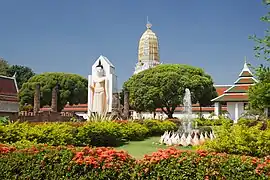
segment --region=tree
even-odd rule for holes
[[[7,76],[7,72],[9,68],[9,65],[7,61],[0,57],[0,75],[2,75]]]
[[[35,74],[31,68],[25,66],[17,65],[13,65],[9,67],[6,74],[8,75],[6,76],[13,76],[16,72],[16,78],[17,84],[19,89],[21,89],[23,83],[27,82],[30,78],[34,76]]]
[[[38,83],[40,85],[41,97],[40,102],[41,100],[41,107],[45,105],[51,105],[52,90],[58,83],[60,87],[59,89],[58,100],[58,111],[61,111],[68,102],[72,105],[72,104],[87,103],[87,90],[88,92],[87,86],[88,82],[86,78],[75,74],[71,74],[58,72],[49,72],[33,76],[28,82],[24,83],[21,89],[19,94],[21,107],[27,104],[33,104],[35,87]]]
[[[175,109],[178,105],[182,104],[185,90],[185,88],[189,88],[191,92],[192,102],[195,103],[199,102],[203,104],[211,104],[210,100],[215,96],[215,90],[213,87],[213,83],[212,79],[209,75],[205,74],[202,69],[186,65],[176,64],[168,64],[166,65],[160,65],[154,68],[149,69],[132,76],[129,80],[124,83],[124,89],[128,89],[130,96],[130,104],[134,110],[140,112],[144,111],[155,112],[156,108],[161,108],[164,113],[170,118],[172,118]],[[204,96],[208,93],[212,95],[209,96]]]
[[[270,69],[269,65],[270,61],[270,30],[268,25],[268,29],[265,31],[265,35],[263,38],[259,38],[255,35],[251,37],[255,42],[256,43],[254,48],[255,52],[255,56],[259,59],[261,59],[265,60],[263,64],[256,68],[256,74],[258,78],[259,82],[255,85],[250,88],[249,89],[249,97],[250,107],[254,109],[256,109],[262,111],[266,108],[270,108],[270,93],[269,89],[270,85]],[[264,2],[268,11],[267,15],[263,16],[261,20],[266,23],[270,23],[270,12],[269,10],[270,4],[269,0],[265,0]]]

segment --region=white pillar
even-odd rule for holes
[[[265,108],[264,111],[266,117],[269,117],[269,112],[268,108]]]
[[[214,112],[216,116],[218,116],[222,113],[220,112],[221,110],[220,102],[215,102],[214,106],[215,104]]]
[[[235,104],[235,114],[234,123],[237,123],[239,116],[239,109],[237,101]]]

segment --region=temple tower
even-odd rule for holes
[[[152,24],[147,20],[146,28],[148,28],[146,30],[142,35],[139,41],[138,52],[138,62],[136,65],[134,74],[136,74],[142,71],[156,66],[160,64],[159,47],[158,39],[155,33],[151,30]]]

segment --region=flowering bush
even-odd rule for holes
[[[0,178],[3,179],[102,179],[185,179],[270,179],[270,157],[260,158],[245,156],[231,155],[224,153],[209,153],[205,151],[199,151],[195,152],[178,150],[174,148],[170,148],[165,150],[160,150],[150,155],[146,155],[143,159],[135,161],[130,155],[123,151],[117,151],[113,149],[104,147],[94,148],[84,147],[86,148],[62,147],[38,146],[25,149],[16,149],[12,147],[4,145],[0,145]]]
[[[147,155],[141,160],[138,161],[135,170],[135,179],[270,179],[270,156],[262,159],[252,157],[244,156],[229,155],[224,153],[208,153],[205,151],[189,152],[191,151],[181,151],[174,148],[170,148],[165,150],[160,150],[156,152],[149,156]]]

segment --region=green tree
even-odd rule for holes
[[[16,78],[17,84],[19,89],[21,89],[23,83],[27,82],[30,78],[34,76],[35,74],[31,68],[25,66],[17,65],[13,65],[9,67],[6,74],[8,75],[6,76],[13,76],[16,72]]]
[[[0,75],[2,75],[7,76],[7,72],[9,68],[9,65],[7,61],[0,57]]]
[[[250,88],[249,89],[249,97],[250,107],[253,109],[261,110],[261,111],[265,108],[270,108],[270,93],[269,89],[270,85],[270,69],[269,65],[270,61],[270,30],[268,25],[268,29],[266,29],[264,37],[260,38],[255,35],[251,37],[255,42],[256,43],[254,48],[255,52],[255,56],[259,59],[261,59],[265,60],[263,64],[256,68],[256,74],[258,78],[259,82],[255,85]],[[269,12],[270,2],[266,0],[264,2],[268,11],[266,15],[261,18],[261,22],[262,21],[269,24],[270,22],[270,10]]]
[[[72,104],[87,103],[87,90],[88,92],[87,86],[88,82],[86,78],[75,74],[71,74],[59,72],[48,72],[33,76],[28,82],[24,83],[21,89],[19,94],[21,107],[27,104],[33,104],[35,88],[38,83],[40,85],[41,95],[41,107],[45,105],[51,105],[52,90],[57,84],[59,85],[58,104],[58,111],[61,111],[68,101],[72,106]]]
[[[160,65],[154,68],[149,69],[132,76],[129,80],[125,82],[124,87],[129,91],[130,97],[130,104],[134,110],[140,112],[145,111],[154,112],[157,108],[161,108],[164,113],[170,118],[172,118],[176,107],[182,104],[185,90],[185,88],[190,88],[193,103],[211,104],[210,100],[214,97],[216,93],[213,84],[212,78],[203,71],[202,69],[186,65],[176,64],[168,64],[166,65]],[[212,95],[206,96],[207,93]]]

